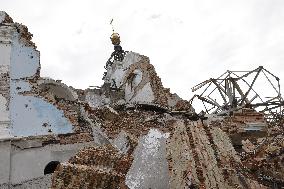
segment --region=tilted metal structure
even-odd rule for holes
[[[207,114],[225,115],[229,115],[235,111],[246,107],[255,109],[260,112],[264,112],[268,117],[275,119],[275,115],[276,116],[282,115],[283,111],[282,108],[284,104],[283,99],[280,92],[280,85],[279,78],[277,77],[266,69],[261,66],[251,71],[227,71],[216,79],[212,78],[201,83],[197,85],[192,88],[192,92],[203,91],[199,94],[195,94],[191,100],[192,104],[194,99],[198,99],[201,101],[204,107]],[[267,97],[263,96],[269,93],[271,96]],[[261,90],[257,90],[257,88]]]

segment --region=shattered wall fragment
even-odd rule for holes
[[[48,132],[61,133],[68,133],[72,132],[72,126],[68,120],[63,116],[62,112],[52,105],[46,102],[35,94],[24,95],[31,91],[33,86],[31,83],[39,77],[40,66],[39,59],[39,51],[36,50],[35,44],[31,41],[32,35],[28,31],[27,27],[17,23],[13,23],[6,13],[1,12],[2,20],[0,27],[1,48],[1,82],[5,87],[1,89],[2,97],[6,98],[6,106],[9,106],[9,111],[10,123],[9,127],[11,135],[18,136],[42,135],[50,133]],[[49,127],[43,127],[43,125],[48,123]]]
[[[101,91],[96,90],[93,92],[87,90],[86,100],[90,105],[94,107],[99,104],[101,105],[113,103],[138,103],[155,104],[167,108],[180,111],[182,110],[192,112],[194,111],[190,104],[186,101],[181,99],[175,94],[171,94],[169,89],[164,88],[161,81],[156,72],[154,66],[150,62],[149,58],[140,54],[132,52],[127,52],[124,59],[121,61],[114,61],[112,65],[108,65],[106,75],[104,78],[104,84],[101,89]]]
[[[62,162],[67,160],[82,147],[93,145],[100,143],[105,138],[99,132],[91,130],[95,124],[91,123],[87,119],[83,106],[78,100],[78,96],[74,89],[64,84],[54,80],[40,77],[40,54],[32,40],[32,35],[24,25],[15,22],[4,12],[0,10],[0,118],[0,160],[4,163],[0,167],[0,188],[5,187],[13,188],[29,186],[34,187],[38,186],[37,180],[44,177],[44,170],[48,163],[52,161]],[[94,141],[94,134],[102,139]]]

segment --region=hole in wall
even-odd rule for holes
[[[59,166],[60,162],[58,161],[52,161],[50,162],[46,165],[46,166],[44,170],[44,175],[45,175],[49,174],[54,173],[55,170],[58,164]]]

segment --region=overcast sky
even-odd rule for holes
[[[28,26],[30,32],[34,34],[33,40],[41,53],[41,76],[57,79],[76,88],[86,88],[91,85],[101,85],[104,66],[113,49],[109,38],[112,32],[109,22],[113,17],[115,30],[121,35],[122,46],[125,50],[134,51],[149,57],[164,85],[185,99],[189,99],[192,95],[190,88],[208,78],[218,76],[227,70],[250,70],[262,65],[276,75],[280,77],[282,86],[284,85],[284,0],[171,0],[118,0],[37,0],[0,0],[0,9],[7,12],[15,21]]]

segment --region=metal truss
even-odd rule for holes
[[[282,109],[284,104],[283,99],[280,92],[280,87],[279,78],[277,77],[266,69],[261,66],[251,71],[227,71],[216,79],[212,78],[201,83],[197,85],[192,88],[192,92],[203,91],[199,94],[195,94],[190,101],[193,103],[193,100],[198,99],[201,101],[207,114],[225,115],[229,115],[238,110],[244,108],[252,108],[264,113],[269,117],[273,119],[283,114],[283,110]],[[268,92],[271,93],[272,91],[272,96],[268,97],[264,97]],[[258,88],[259,90],[254,89]]]

